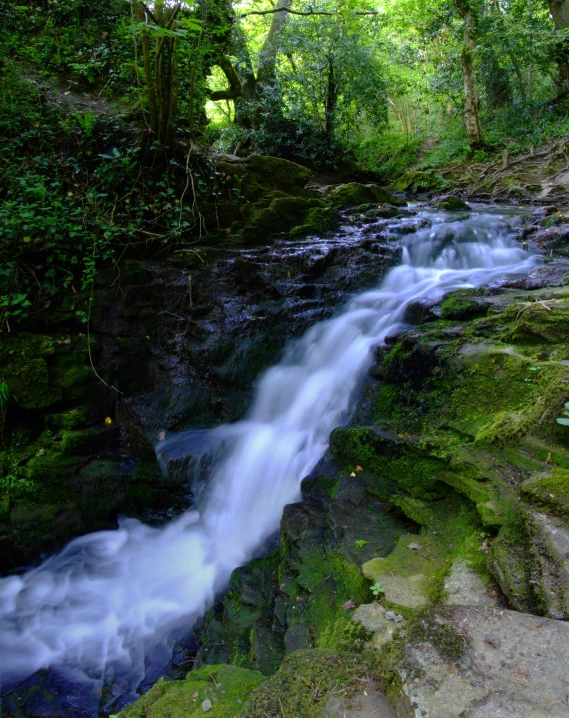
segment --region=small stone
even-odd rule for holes
[[[204,700],[201,707],[204,712],[208,712],[212,707],[212,703],[210,699],[205,699],[207,700]]]
[[[409,549],[416,550],[418,551],[423,549],[423,546],[420,544],[416,542],[412,542],[407,546]]]
[[[351,598],[342,605],[342,609],[345,611],[355,608],[355,603]]]

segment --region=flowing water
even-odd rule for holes
[[[126,702],[135,699],[138,686],[160,675],[168,661],[172,637],[211,607],[215,594],[226,586],[232,570],[248,561],[267,538],[277,530],[284,505],[299,500],[301,482],[327,450],[329,433],[350,418],[359,385],[372,363],[372,348],[400,329],[408,306],[437,298],[453,289],[492,284],[503,278],[527,275],[538,263],[513,240],[507,217],[475,212],[466,219],[440,214],[429,215],[432,227],[401,238],[402,262],[388,272],[377,288],[354,297],[333,319],[317,324],[290,347],[282,361],[262,376],[247,420],[215,430],[226,447],[225,456],[215,468],[199,510],[190,510],[159,530],[130,519],[122,520],[118,530],[98,532],[73,540],[63,551],[24,575],[10,577],[1,581],[3,682],[8,689],[41,668],[53,667],[75,685],[91,685],[98,697],[103,680]],[[183,434],[175,441],[178,454],[184,442]]]

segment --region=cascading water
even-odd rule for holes
[[[378,288],[354,297],[336,317],[313,327],[289,349],[282,361],[262,376],[248,419],[218,430],[230,448],[213,474],[201,511],[191,510],[159,530],[131,519],[123,520],[118,530],[94,533],[75,540],[36,569],[1,581],[3,683],[8,690],[40,668],[52,667],[76,684],[91,684],[98,697],[103,680],[125,703],[134,699],[139,685],[159,676],[168,661],[169,640],[183,624],[185,629],[213,603],[214,595],[226,585],[232,570],[250,559],[262,542],[278,528],[284,505],[299,499],[301,482],[327,450],[329,433],[350,417],[359,384],[372,362],[372,348],[401,328],[407,308],[414,303],[437,298],[450,290],[492,283],[504,277],[527,275],[539,260],[528,255],[512,240],[505,217],[474,213],[470,218],[452,221],[443,215],[430,215],[434,226],[401,239],[402,263],[387,274]]]

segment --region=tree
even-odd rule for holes
[[[454,0],[455,6],[464,23],[463,44],[461,55],[461,62],[464,78],[465,100],[465,123],[469,144],[472,150],[482,147],[484,143],[480,118],[480,104],[475,67],[475,61],[478,33],[478,24],[477,9],[474,5],[473,0]]]
[[[554,55],[559,71],[559,97],[566,97],[569,93],[569,0],[548,0],[548,5],[558,39],[554,49]]]

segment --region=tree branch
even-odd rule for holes
[[[337,11],[317,11],[311,9],[307,11],[297,11],[284,7],[262,11],[252,11],[236,17],[240,19],[255,15],[267,15],[282,12],[287,12],[290,14],[302,16],[313,16],[317,15],[330,16],[334,16],[343,14]],[[365,11],[357,12],[349,12],[348,14],[356,16],[375,16],[380,15],[378,11]]]
[[[243,94],[242,84],[237,73],[228,57],[224,55],[222,56],[217,64],[223,71],[229,83],[229,88],[225,90],[215,91],[209,93],[209,100],[214,101],[237,99]]]

